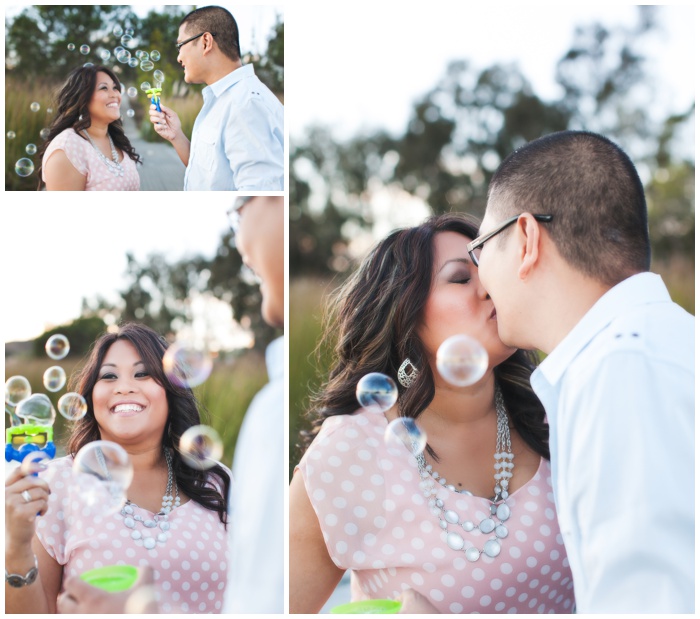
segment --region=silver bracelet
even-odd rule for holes
[[[15,588],[19,588],[30,585],[35,582],[38,575],[38,564],[36,556],[34,556],[34,567],[29,570],[26,575],[23,576],[19,574],[8,574],[7,570],[5,570],[5,577],[6,583]]]

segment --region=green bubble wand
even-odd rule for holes
[[[158,112],[162,112],[160,105],[160,95],[163,89],[159,87],[153,87],[146,90],[146,94],[150,97],[151,103],[155,105]]]

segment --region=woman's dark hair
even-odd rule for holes
[[[473,240],[478,235],[478,223],[468,215],[452,213],[431,217],[419,226],[394,231],[374,248],[355,273],[335,294],[331,301],[319,352],[325,347],[333,348],[333,363],[326,384],[312,397],[310,414],[313,418],[311,432],[303,432],[307,445],[318,432],[324,420],[330,416],[354,413],[358,408],[355,392],[358,381],[372,371],[395,377],[403,360],[408,357],[418,369],[430,368],[429,356],[418,335],[418,330],[433,281],[434,236],[451,230]],[[549,459],[548,432],[544,408],[530,387],[529,378],[537,362],[535,353],[518,349],[514,354],[494,369],[496,379],[501,388],[511,424],[523,439],[537,454]],[[422,370],[409,389],[399,386],[398,404],[401,416],[418,418],[434,398],[435,388],[432,371]],[[437,460],[437,454],[428,446],[429,453]]]
[[[73,70],[57,95],[56,114],[49,128],[49,133],[39,150],[38,160],[42,161],[43,155],[47,147],[54,138],[65,130],[72,127],[82,138],[87,139],[79,132],[91,126],[91,119],[88,111],[88,107],[94,93],[98,72],[104,72],[109,76],[121,91],[121,83],[112,70],[103,66],[91,65],[81,66]],[[140,157],[130,143],[123,130],[122,121],[118,119],[108,125],[108,131],[116,147],[136,163],[142,162]],[[39,190],[42,186],[41,170],[41,165],[39,171]]]
[[[68,453],[74,456],[85,445],[100,438],[100,432],[94,413],[92,395],[105,356],[109,348],[118,340],[128,341],[136,348],[150,376],[165,390],[168,404],[168,418],[162,437],[162,444],[173,451],[173,472],[179,489],[187,496],[205,508],[217,512],[222,523],[227,524],[227,506],[230,484],[228,473],[218,464],[206,471],[194,469],[185,464],[177,448],[182,434],[189,428],[200,423],[200,416],[196,399],[191,389],[177,386],[169,380],[163,369],[162,360],[168,345],[165,339],[147,326],[134,323],[128,323],[120,327],[116,333],[105,333],[95,342],[79,375],[71,380],[71,389],[83,395],[88,405],[88,410],[85,416],[75,423],[68,444]]]

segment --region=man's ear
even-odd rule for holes
[[[541,239],[540,230],[538,223],[530,213],[523,213],[518,219],[516,223],[516,230],[519,252],[520,265],[518,269],[518,276],[523,280],[528,278],[537,264],[539,257],[539,252]]]
[[[203,54],[206,55],[212,51],[213,51],[214,37],[210,33],[206,33],[202,38],[204,39],[203,44]]]

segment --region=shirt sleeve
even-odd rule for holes
[[[88,143],[71,129],[69,129],[58,135],[49,145],[43,157],[42,170],[46,164],[51,155],[58,150],[63,150],[71,165],[81,174],[87,176],[88,172],[88,160],[86,147]]]
[[[266,190],[279,191],[284,189],[284,139],[282,127],[276,122],[275,115],[260,97],[253,95],[242,106],[238,115],[229,117],[225,149],[234,179],[234,184],[237,190]]]
[[[694,598],[694,443],[694,401],[688,369],[664,362],[635,350],[621,350],[608,355],[568,397],[576,400],[579,413],[568,441],[571,464],[565,477],[558,482],[562,502],[571,506],[572,522],[565,532],[565,541],[580,549],[578,556],[580,581],[575,582],[578,611],[586,613],[660,613],[691,612]]]
[[[386,557],[382,555],[379,539],[387,524],[395,515],[388,515],[387,491],[384,470],[393,466],[387,459],[379,456],[378,447],[383,439],[373,433],[374,427],[362,424],[366,419],[349,415],[340,415],[328,419],[298,465],[298,469],[303,478],[307,493],[318,520],[329,555],[335,564],[342,569],[369,569],[383,567]]]
[[[68,535],[68,523],[71,519],[70,514],[70,493],[72,477],[71,467],[61,462],[50,463],[48,470],[40,474],[49,485],[51,492],[48,503],[48,510],[45,515],[37,518],[36,535],[48,554],[60,564],[65,565],[68,560],[66,549],[66,539]]]

